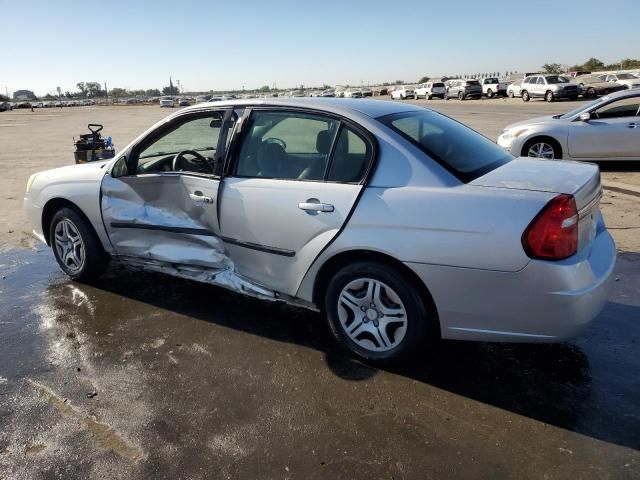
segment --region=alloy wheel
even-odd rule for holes
[[[527,153],[529,157],[548,159],[552,159],[555,158],[555,153],[553,148],[550,144],[543,142],[539,142],[531,145]]]
[[[362,348],[374,352],[385,352],[397,347],[405,337],[408,323],[407,312],[401,299],[393,289],[381,281],[370,278],[359,278],[348,283],[342,290],[338,298],[338,315],[341,327],[350,340]]]
[[[62,263],[73,273],[80,271],[84,265],[86,257],[84,243],[77,227],[70,219],[64,217],[56,226],[54,232],[54,244],[58,255]]]

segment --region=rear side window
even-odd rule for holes
[[[358,134],[347,127],[343,127],[338,136],[331,161],[327,180],[330,181],[346,183],[358,183],[363,177],[371,156],[371,150],[368,143]]]
[[[381,117],[377,119],[395,131],[422,150],[463,182],[467,183],[511,161],[513,157],[503,149],[485,137],[460,123],[436,112],[426,111],[422,112],[404,112]]]

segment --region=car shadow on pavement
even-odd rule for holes
[[[640,448],[640,362],[636,357],[640,331],[640,322],[631,325],[633,319],[640,320],[640,307],[615,302],[610,302],[585,336],[572,342],[553,344],[507,344],[443,341],[436,351],[424,352],[384,370],[481,402],[546,423],[605,441],[636,449]],[[367,380],[379,372],[380,368],[355,360],[336,344],[319,314],[279,303],[271,303],[243,296],[217,287],[175,279],[160,274],[132,272],[125,267],[116,266],[96,287],[118,295],[204,321],[278,341],[300,345],[324,352],[327,365],[336,376],[351,381]],[[628,254],[626,258],[640,265],[640,254]],[[215,308],[207,299],[215,298]]]

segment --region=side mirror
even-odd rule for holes
[[[583,122],[589,122],[587,121],[591,120],[591,113],[589,112],[584,112],[580,114],[579,119],[579,120]]]

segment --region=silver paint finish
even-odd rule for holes
[[[104,228],[100,211],[100,182],[111,165],[88,164],[43,172],[36,177],[24,203],[36,234],[41,234],[39,224],[43,205],[52,198],[66,198],[78,205],[91,221],[106,250],[133,265],[210,283],[264,298],[278,299],[312,306],[314,285],[319,269],[335,255],[360,250],[384,253],[411,268],[433,294],[444,337],[504,341],[546,341],[571,335],[589,323],[605,303],[616,251],[596,205],[600,187],[598,168],[584,164],[517,159],[466,185],[374,117],[421,108],[404,104],[365,100],[299,99],[291,100],[220,102],[215,109],[230,105],[274,106],[315,109],[342,115],[366,129],[375,137],[378,151],[377,164],[367,186],[263,179],[214,178],[180,174],[118,178],[105,177],[103,188]],[[559,193],[572,193],[581,211],[579,253],[562,262],[534,261],[527,257],[521,245],[521,234],[549,200]],[[214,109],[203,103],[180,111],[153,127],[121,152],[128,156],[133,146],[175,116]],[[278,255],[223,241],[226,237],[295,252],[293,256]],[[299,205],[316,202],[334,206],[334,212],[300,210]],[[111,227],[111,223],[166,226],[168,230]],[[212,199],[213,203],[193,199],[196,189]],[[189,233],[175,232],[172,228],[189,228]]]

